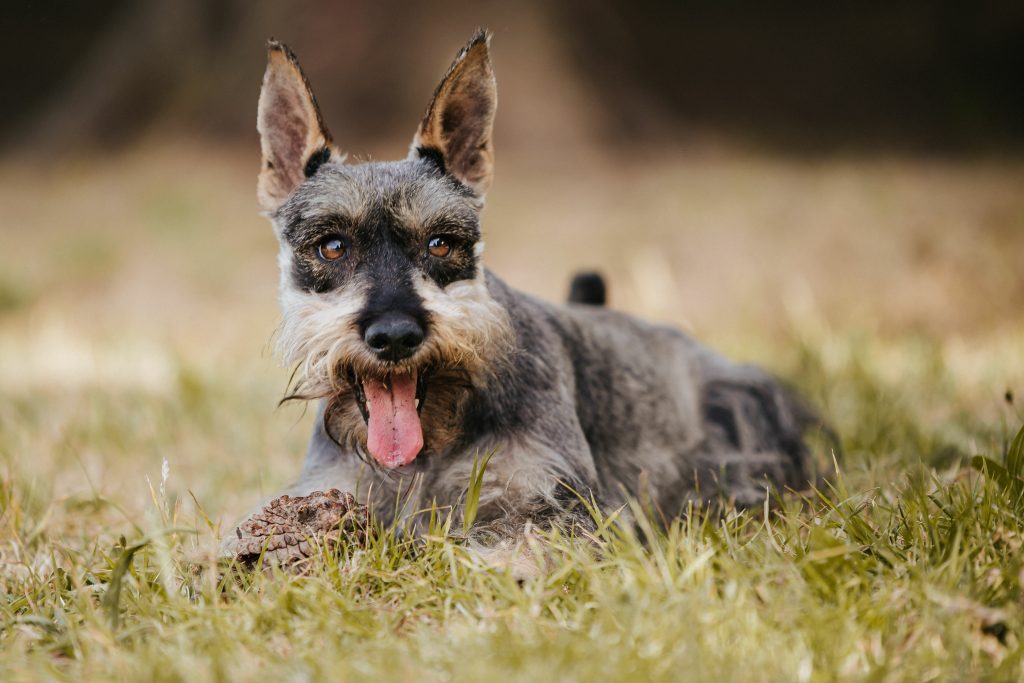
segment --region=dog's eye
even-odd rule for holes
[[[429,253],[433,256],[439,258],[444,258],[450,254],[452,247],[450,241],[443,237],[435,236],[430,239],[427,245]]]
[[[337,236],[331,236],[321,241],[318,246],[318,254],[323,260],[330,261],[334,261],[344,256],[347,250],[347,246],[345,240]]]

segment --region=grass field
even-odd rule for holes
[[[572,269],[600,265],[610,276],[613,306],[679,324],[736,358],[761,362],[800,388],[838,428],[844,450],[840,479],[828,501],[787,501],[766,516],[755,510],[714,521],[695,518],[635,537],[608,523],[592,545],[550,538],[548,571],[523,583],[483,567],[441,535],[416,548],[387,537],[323,560],[309,577],[260,576],[219,589],[211,572],[197,572],[238,515],[296,475],[312,417],[296,406],[275,407],[288,378],[267,350],[275,323],[275,239],[254,208],[254,157],[187,145],[150,148],[45,169],[0,163],[0,680],[210,680],[566,680],[826,681],[1020,680],[1024,675],[1023,444],[1019,457],[1006,458],[1024,413],[1024,163],[859,159],[800,160],[707,151],[536,167],[527,159],[503,158],[486,217],[488,262],[514,285],[559,299]],[[970,466],[979,453],[1008,468]]]

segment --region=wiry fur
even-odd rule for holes
[[[715,500],[730,499],[741,505],[760,505],[768,489],[802,488],[819,482],[821,473],[802,435],[821,421],[790,393],[757,367],[734,365],[680,332],[604,309],[604,281],[596,274],[578,277],[570,305],[549,304],[513,290],[483,266],[479,214],[492,171],[491,126],[496,102],[486,34],[479,34],[456,58],[421,123],[407,160],[347,165],[337,154],[321,154],[292,130],[296,120],[317,128],[316,139],[330,140],[296,61],[272,56],[264,85],[288,96],[261,98],[261,134],[272,137],[278,158],[304,164],[304,179],[292,168],[271,167],[278,190],[294,180],[287,194],[264,202],[280,242],[282,324],[277,339],[281,357],[296,368],[293,397],[320,400],[319,416],[301,478],[289,494],[336,488],[357,494],[382,522],[408,521],[414,529],[431,506],[450,507],[458,519],[474,464],[489,453],[477,521],[492,543],[515,536],[533,524],[588,525],[580,495],[610,510],[635,497],[666,518]],[[359,403],[363,378],[385,381],[397,373],[415,373],[427,390],[419,413],[425,445],[410,463],[389,470],[367,454],[367,427]],[[368,324],[396,311],[423,329],[422,341],[403,358],[388,359],[371,349],[365,337]],[[327,239],[343,245],[343,257],[326,259],[320,249]],[[429,247],[439,235],[450,248],[438,256]]]
[[[365,282],[355,282],[345,288],[325,294],[313,294],[286,288],[281,293],[280,301],[284,315],[277,336],[276,350],[283,362],[295,367],[294,387],[303,399],[325,398],[347,390],[344,378],[338,372],[351,368],[363,376],[380,372],[381,363],[365,346],[357,328],[357,321],[365,300]],[[429,312],[434,331],[412,357],[389,365],[389,371],[402,372],[412,368],[456,369],[473,383],[482,384],[482,379],[506,362],[512,350],[511,329],[506,313],[489,295],[482,276],[470,281],[459,281],[442,290],[428,280],[419,280],[413,284]]]

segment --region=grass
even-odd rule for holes
[[[266,227],[251,215],[251,168],[220,159],[208,170],[188,159],[189,178],[173,176],[177,157],[165,150],[157,161],[126,158],[84,174],[74,168],[23,184],[1,167],[0,201],[25,227],[0,255],[4,286],[20,293],[0,313],[0,680],[296,680],[567,680],[826,681],[1020,680],[1024,676],[1023,503],[1019,428],[1024,419],[1024,322],[1007,301],[1021,284],[995,255],[1021,247],[1022,200],[991,189],[1018,181],[1022,172],[881,165],[815,168],[819,191],[810,197],[793,190],[806,173],[787,162],[710,160],[704,167],[716,181],[692,191],[697,215],[730,215],[738,186],[751,207],[771,206],[781,192],[792,204],[779,219],[807,237],[813,265],[794,282],[772,284],[777,263],[799,239],[773,224],[758,244],[765,257],[745,260],[749,279],[719,291],[705,285],[699,305],[673,309],[651,267],[632,272],[630,257],[612,263],[613,282],[625,282],[616,304],[686,323],[733,356],[766,363],[822,407],[842,436],[841,477],[825,497],[711,519],[695,515],[664,530],[648,525],[632,534],[606,519],[593,544],[556,536],[537,541],[550,563],[541,575],[523,582],[482,566],[440,532],[415,547],[388,534],[321,558],[309,576],[263,575],[221,585],[204,571],[220,533],[257,500],[294,476],[312,416],[291,405],[273,410],[288,375],[266,357],[265,342],[273,325],[273,244]],[[824,205],[835,224],[853,186],[869,187],[856,210],[869,217],[910,212],[928,224],[923,187],[936,188],[942,220],[988,227],[981,235],[952,226],[922,266],[913,248],[899,265],[915,282],[869,280],[879,251],[899,260],[907,235],[871,229],[878,250],[847,249],[846,225],[830,229],[810,207]],[[492,205],[498,270],[516,276],[519,258],[537,245],[530,227],[517,237],[499,231],[524,219],[499,197]],[[623,246],[616,236],[632,234],[642,254],[645,232],[623,233],[614,213],[602,225],[595,216],[565,218],[589,223],[599,252]],[[714,314],[749,295],[749,285],[784,303],[771,313]],[[637,202],[667,176],[661,167],[638,179]],[[972,308],[937,307],[950,281]],[[723,254],[700,225],[686,225],[687,238]],[[858,306],[841,275],[865,275]],[[670,256],[668,274],[695,279]],[[113,188],[122,194],[119,202],[97,200]],[[729,219],[738,225],[762,218],[752,213]],[[653,207],[648,226],[672,207]],[[540,293],[558,297],[562,278]],[[878,318],[862,317],[860,304],[879,311]],[[655,226],[651,240],[674,239]],[[590,183],[611,182],[597,170]]]

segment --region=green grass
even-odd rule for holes
[[[960,410],[939,349],[919,341],[888,346],[855,338],[790,342],[790,368],[804,390],[830,406],[847,450],[840,479],[827,497],[810,501],[787,500],[769,512],[731,513],[719,521],[695,515],[662,530],[648,525],[635,535],[606,519],[594,543],[555,537],[537,541],[536,551],[549,559],[543,575],[519,583],[506,573],[482,566],[440,532],[420,546],[384,534],[364,549],[348,548],[321,559],[306,578],[272,574],[218,583],[214,572],[201,573],[218,534],[200,504],[221,485],[240,486],[248,477],[203,455],[227,442],[265,449],[254,426],[266,418],[258,388],[225,384],[215,375],[183,370],[170,392],[84,390],[47,396],[13,393],[0,412],[0,442],[3,452],[0,679],[5,680],[466,680],[1011,680],[1021,677],[1022,571],[1021,443],[1005,458],[1012,432],[997,419],[987,422],[964,415],[940,426],[926,418],[938,405]],[[90,450],[110,461],[141,457],[149,473],[135,481],[108,481],[99,470],[92,494],[63,497],[54,492],[65,467],[88,479]],[[932,357],[911,392],[881,378],[882,358],[903,353]],[[990,457],[985,476],[964,465],[976,449]],[[1021,414],[1009,403],[992,414],[1019,423]],[[847,346],[830,364],[814,349]],[[53,462],[30,462],[36,448],[48,451]],[[160,478],[162,459],[167,458],[170,477]],[[57,422],[59,434],[45,435],[47,425]]]
[[[0,164],[0,524],[0,681],[219,680],[828,681],[1021,680],[1024,624],[1022,461],[1009,447],[1024,418],[1024,321],[1020,313],[1024,165],[1017,161],[951,164],[920,160],[795,160],[727,155],[647,156],[594,165],[573,162],[537,175],[534,159],[505,155],[486,217],[489,263],[513,284],[557,299],[575,267],[607,266],[613,306],[684,325],[732,357],[761,362],[793,383],[830,418],[842,438],[841,478],[827,497],[712,519],[695,517],[633,536],[610,523],[591,544],[558,537],[537,542],[548,563],[542,575],[523,582],[483,566],[440,533],[420,547],[379,536],[367,549],[344,548],[305,577],[261,574],[222,586],[206,571],[221,530],[296,474],[313,416],[293,405],[274,410],[289,376],[265,352],[275,323],[274,238],[253,207],[254,154],[178,144],[36,173],[21,164]]]

